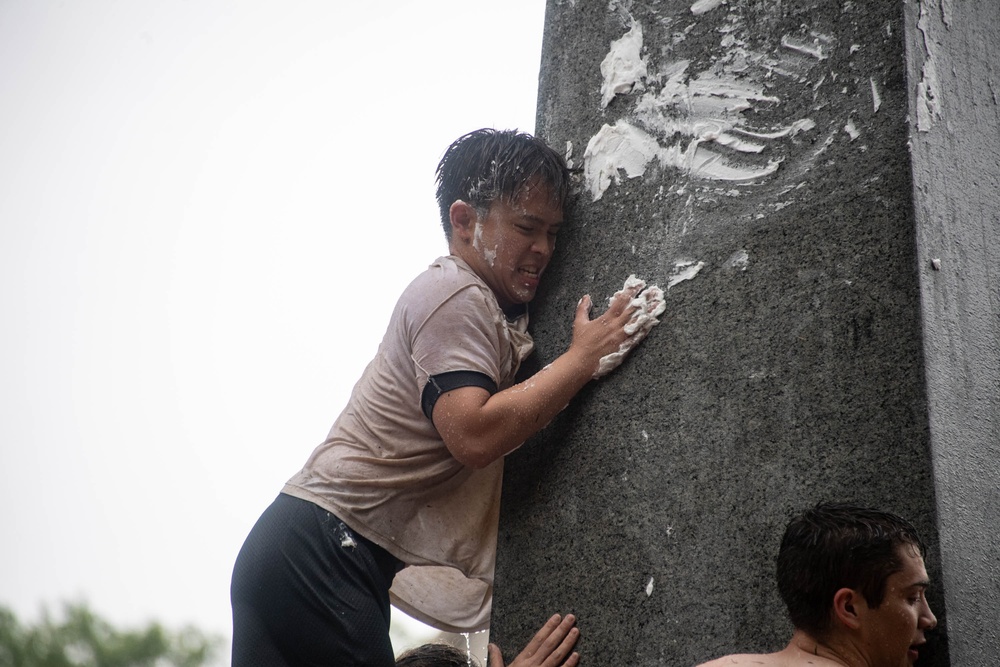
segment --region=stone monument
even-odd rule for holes
[[[579,191],[532,314],[539,366],[568,347],[575,304],[587,292],[600,304],[634,274],[665,289],[667,310],[648,338],[615,373],[591,385],[544,431],[507,459],[491,637],[512,654],[552,612],[577,613],[587,665],[689,665],[730,652],[777,650],[791,634],[774,582],[774,556],[789,516],[821,500],[849,500],[894,511],[913,521],[929,545],[930,602],[940,621],[922,665],[986,665],[1000,653],[1000,559],[995,532],[1000,519],[1000,64],[1000,5],[994,2],[926,1],[548,0],[536,132],[565,151],[579,178]]]

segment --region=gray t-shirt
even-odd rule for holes
[[[378,352],[355,386],[348,404],[335,422],[326,440],[314,450],[302,470],[288,481],[282,492],[320,505],[409,566],[396,575],[390,594],[393,603],[410,615],[444,629],[460,632],[483,630],[489,623],[503,461],[499,460],[477,471],[456,461],[421,408],[421,398],[430,377],[462,370],[489,377],[500,391],[512,385],[519,365],[533,349],[525,314],[509,323],[490,288],[460,259],[450,256],[440,258],[403,290]]]

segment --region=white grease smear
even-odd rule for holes
[[[616,94],[630,92],[634,89],[641,90],[643,86],[642,81],[647,75],[647,65],[645,60],[641,58],[641,51],[643,38],[642,27],[638,22],[633,20],[630,30],[622,37],[612,42],[610,50],[602,62],[600,68],[603,78],[601,90],[602,98],[601,107],[606,108]]]
[[[635,178],[643,175],[647,166],[655,158],[664,166],[671,166],[682,170],[696,178],[741,182],[753,180],[770,174],[777,170],[781,160],[770,160],[766,166],[733,166],[721,155],[701,145],[701,139],[695,139],[683,148],[680,143],[665,147],[660,146],[655,137],[623,120],[619,120],[614,126],[605,125],[589,142],[584,155],[584,177],[594,201],[600,200],[613,179],[617,183],[621,181],[620,171],[624,171],[628,178]]]
[[[685,116],[720,122],[730,120],[730,125],[740,120],[739,113],[752,108],[752,102],[780,102],[779,98],[764,94],[762,85],[711,72],[703,72],[685,83],[686,71],[691,61],[682,60],[668,65],[663,75],[667,79],[658,94],[646,93],[636,105],[636,112],[644,120],[657,126],[664,122],[663,112],[668,111],[675,116],[679,113]]]
[[[767,140],[794,136],[800,132],[810,130],[816,128],[816,124],[811,118],[806,118],[795,121],[791,125],[770,133],[758,133],[739,128],[734,128],[734,131],[747,136],[759,139],[767,139]]]
[[[612,181],[620,182],[619,170],[624,170],[629,179],[641,176],[644,172],[647,164],[659,154],[660,146],[655,138],[621,119],[614,126],[604,125],[601,129],[589,142],[584,154],[584,177],[594,201],[599,200]]]
[[[785,34],[780,41],[784,50],[771,57],[766,57],[760,63],[767,67],[770,71],[803,83],[807,83],[809,71],[820,61],[827,59],[835,44],[835,38],[812,31],[809,38],[795,37]],[[835,73],[831,73],[832,78],[836,78]]]
[[[678,168],[695,178],[744,182],[764,177],[776,171],[781,162],[781,158],[769,160],[766,165],[731,163],[736,154],[759,154],[765,151],[767,141],[788,137],[815,128],[815,122],[807,118],[797,120],[786,126],[767,131],[751,131],[739,127],[746,121],[742,113],[760,103],[779,104],[780,98],[765,94],[763,85],[725,71],[707,71],[688,77],[689,60],[681,60],[669,64],[650,81],[663,81],[659,90],[647,92],[636,102],[633,115],[643,129],[624,120],[617,121],[613,126],[605,124],[589,141],[584,154],[584,177],[594,201],[600,199],[612,182],[619,183],[624,177],[633,178],[643,176],[649,163],[657,159],[661,166]],[[678,134],[693,138],[688,144],[661,145],[656,137],[670,137]],[[624,60],[621,39],[615,43],[604,64]],[[614,95],[615,82],[602,65],[606,83],[601,89],[606,100]],[[724,148],[723,153],[713,151],[703,144],[714,143]],[[635,21],[628,35],[639,34],[640,27]],[[630,61],[638,68],[638,52],[636,48]],[[817,44],[829,39],[820,35],[814,37]],[[642,61],[641,68],[645,77],[646,63]],[[728,159],[724,152],[733,152]],[[631,76],[620,81],[632,81]],[[623,84],[622,89],[633,89]]]
[[[497,250],[498,246],[494,246],[493,250],[484,249],[482,246],[482,241],[483,225],[477,220],[474,232],[473,241],[473,246],[477,251],[481,252],[485,260],[491,267],[494,266],[495,260],[497,256]]]
[[[814,160],[833,144],[836,131],[835,129],[828,137],[822,145],[813,153],[812,159]]]
[[[818,60],[823,60],[828,57],[823,50],[824,45],[820,42],[826,41],[822,37],[817,35],[814,40],[810,42],[785,35],[781,40],[781,45],[786,48],[795,52],[814,57]]]
[[[925,132],[929,131],[935,119],[940,117],[939,105],[936,95],[937,81],[936,68],[933,60],[929,55],[922,68],[922,78],[917,87],[917,131]]]
[[[729,133],[722,132],[720,133],[703,135],[701,139],[709,139],[719,144],[738,151],[748,153],[761,153],[764,149],[764,145],[748,141],[735,136]]]
[[[705,265],[704,261],[682,260],[675,263],[674,271],[668,281],[667,290],[681,282],[693,279],[702,269]]]
[[[727,261],[726,266],[743,271],[745,271],[749,264],[749,257],[748,253],[745,249],[741,249],[731,255]]]
[[[477,221],[474,231],[473,240],[473,248],[482,253],[482,235],[483,229],[481,224]]]
[[[937,95],[938,84],[934,59],[930,47],[931,40],[928,35],[928,16],[926,4],[920,4],[920,16],[917,23],[918,29],[922,36],[926,58],[922,67],[921,80],[917,86],[917,130],[923,132],[929,131],[935,120],[940,118],[940,110]]]
[[[870,80],[871,89],[873,102],[874,112],[877,113],[881,105],[881,99],[876,82],[872,76]]]
[[[651,596],[654,588],[654,579],[655,578],[651,577],[645,588],[645,590],[647,597]]]
[[[629,292],[638,287],[642,291],[629,303],[637,308],[623,330],[629,337],[620,345],[618,350],[601,358],[597,369],[593,376],[594,379],[602,377],[621,365],[626,355],[647,336],[651,329],[659,323],[658,316],[665,311],[664,293],[657,285],[646,285],[644,280],[638,278],[632,273],[626,280],[622,289],[609,298],[609,303],[623,293]]]
[[[679,154],[679,146],[675,146],[678,155],[671,151],[667,156],[675,158],[674,166],[684,168],[692,177],[739,182],[744,182],[754,180],[768,175],[775,172],[779,167],[781,160],[769,160],[767,166],[758,168],[750,166],[744,167],[734,166],[728,163],[722,155],[713,152],[692,141],[682,158]],[[694,146],[693,155],[690,148]],[[671,162],[663,161],[668,164]]]
[[[700,15],[708,12],[716,8],[722,4],[723,0],[699,0],[691,6],[690,11],[695,15]]]

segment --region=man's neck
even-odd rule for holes
[[[833,639],[825,640],[818,640],[802,630],[796,630],[793,635],[788,645],[781,653],[786,654],[789,659],[788,664],[809,664],[818,667],[830,667],[835,666],[848,667],[865,667],[867,663],[860,654],[849,642],[845,643]]]

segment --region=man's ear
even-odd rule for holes
[[[850,629],[858,629],[861,625],[862,613],[868,606],[859,591],[847,588],[841,588],[833,596],[833,617],[835,621]]]
[[[474,236],[476,223],[478,219],[478,215],[475,208],[469,204],[461,200],[457,200],[449,207],[449,216],[451,225],[453,241],[460,241],[468,243],[472,242]]]

